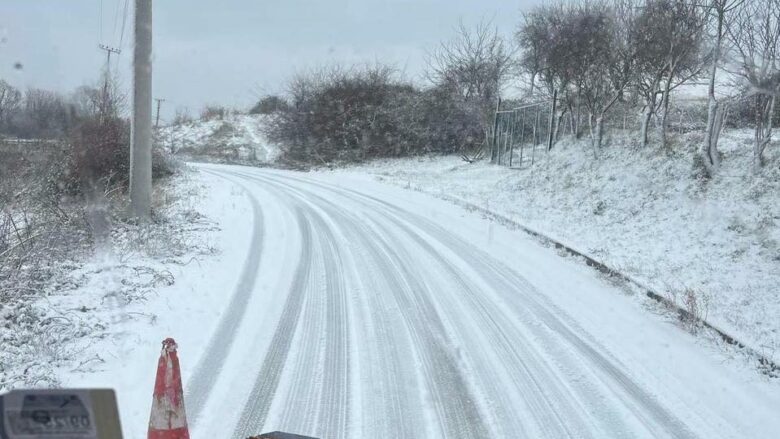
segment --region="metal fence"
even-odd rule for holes
[[[545,151],[551,148],[554,141],[565,136],[587,137],[589,133],[588,115],[584,108],[556,113],[555,99],[540,101],[520,105],[514,108],[502,109],[500,100],[495,115],[494,124],[490,140],[491,163],[517,169],[534,164],[538,149]],[[708,101],[706,97],[698,97],[672,96],[667,119],[667,135],[680,136],[697,132],[703,133],[706,129]],[[604,131],[606,140],[617,134],[639,135],[643,118],[643,110],[640,104],[618,103],[608,113],[604,123]],[[733,97],[729,99],[721,99],[721,103],[728,106],[728,111],[723,130],[751,129],[755,127],[755,105],[752,97]],[[660,128],[661,120],[659,114],[654,114],[649,121],[648,129],[652,140]],[[780,123],[780,104],[773,117],[775,126]]]
[[[537,148],[545,150],[549,148],[553,139],[553,133],[552,129],[554,122],[553,117],[555,113],[555,98],[551,100],[524,104],[515,108],[505,110],[497,109],[495,116],[491,148],[491,161],[496,164],[503,165],[513,168],[522,168],[527,162],[534,163]]]

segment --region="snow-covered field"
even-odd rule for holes
[[[279,155],[279,148],[268,142],[262,132],[264,116],[258,115],[234,114],[228,114],[222,119],[198,120],[178,125],[172,125],[161,128],[157,135],[158,141],[166,150],[189,156],[209,157],[218,160],[269,163],[275,161]]]
[[[722,142],[723,168],[718,176],[707,182],[697,179],[692,156],[701,138],[690,134],[671,155],[654,148],[640,149],[618,138],[595,159],[588,144],[560,144],[549,155],[537,150],[533,167],[527,161],[521,170],[490,165],[487,161],[469,164],[456,157],[419,158],[378,161],[341,171],[348,174],[369,174],[382,181],[456,201],[461,200],[502,215],[571,246],[629,275],[660,292],[683,306],[687,291],[693,294],[708,321],[751,345],[764,355],[780,359],[780,174],[778,148],[768,150],[770,164],[760,176],[753,173],[751,165],[751,131],[724,133]]]

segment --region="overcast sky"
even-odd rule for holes
[[[535,0],[154,0],[154,96],[168,99],[163,116],[170,116],[176,107],[189,107],[194,113],[207,102],[243,107],[251,105],[257,94],[281,91],[286,78],[298,71],[330,62],[371,62],[377,60],[393,64],[411,78],[419,78],[424,64],[424,53],[442,40],[450,38],[459,19],[472,26],[483,20],[491,20],[505,36],[511,36],[520,18],[521,11]],[[0,0],[0,77],[23,89],[29,86],[69,91],[80,85],[97,81],[100,70],[105,63],[105,53],[97,48],[99,42],[113,46],[120,45],[124,0]],[[112,64],[121,76],[123,83],[128,86],[132,53],[132,11],[134,0],[129,0],[129,8],[121,55]]]

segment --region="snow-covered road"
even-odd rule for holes
[[[507,230],[469,212],[430,197],[359,178],[325,174],[307,174],[220,165],[198,165],[201,172],[227,180],[244,190],[251,202],[254,228],[245,231],[248,251],[242,266],[236,266],[237,283],[195,368],[185,372],[187,410],[195,437],[245,437],[265,431],[280,430],[326,438],[404,437],[511,437],[515,438],[612,437],[776,437],[780,432],[780,392],[777,384],[709,350],[665,318],[649,312],[583,265],[563,258],[520,233]]]

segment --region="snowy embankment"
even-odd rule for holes
[[[469,164],[457,157],[421,158],[379,161],[338,172],[368,173],[383,181],[446,198],[465,201],[501,215],[568,245],[642,282],[685,308],[692,296],[704,318],[777,362],[780,357],[780,226],[780,172],[777,151],[770,151],[769,165],[761,175],[754,175],[751,167],[750,132],[725,133],[722,145],[724,155],[722,172],[708,183],[698,178],[692,163],[698,138],[691,136],[685,140],[689,144],[670,155],[653,148],[642,150],[623,142],[614,142],[595,159],[588,145],[560,144],[548,155],[537,151],[533,167],[527,161],[522,169],[509,169],[484,162]]]
[[[158,142],[167,150],[180,155],[207,158],[220,161],[272,163],[278,158],[280,152],[278,147],[267,141],[262,131],[265,116],[257,115],[231,114],[224,117],[206,120],[197,120],[161,128],[157,135]]]
[[[125,438],[145,437],[160,345],[165,337],[174,336],[180,346],[184,380],[188,379],[195,361],[200,357],[237,280],[234,272],[242,265],[249,243],[245,238],[254,221],[251,207],[241,189],[218,178],[184,172],[163,192],[165,211],[159,213],[154,225],[141,227],[119,225],[112,230],[111,244],[86,261],[74,261],[47,289],[36,302],[20,304],[10,334],[0,330],[4,342],[0,365],[0,391],[22,387],[108,387],[117,391]]]

